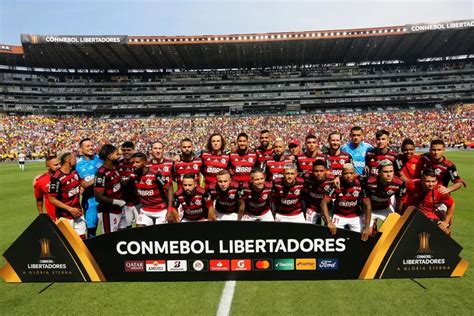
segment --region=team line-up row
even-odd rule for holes
[[[407,207],[416,207],[448,234],[454,210],[454,201],[449,193],[466,185],[457,173],[455,165],[444,157],[445,145],[441,139],[432,140],[428,154],[416,155],[414,143],[408,138],[403,141],[400,154],[389,147],[390,135],[386,130],[377,130],[375,147],[363,142],[363,130],[359,127],[352,127],[350,134],[351,142],[341,145],[341,133],[333,132],[328,135],[328,145],[322,148],[317,145],[316,137],[309,135],[305,138],[304,152],[297,140],[289,142],[286,152],[286,145],[280,138],[273,141],[270,131],[262,130],[259,137],[260,145],[254,150],[249,150],[247,134],[241,132],[236,139],[237,148],[225,153],[225,140],[218,132],[209,137],[207,150],[198,157],[194,154],[193,141],[187,137],[180,142],[180,156],[164,159],[163,144],[158,141],[152,144],[150,156],[135,151],[133,142],[126,141],[118,148],[110,144],[104,145],[96,155],[93,140],[86,138],[79,143],[81,155],[78,159],[71,153],[65,153],[58,157],[51,156],[46,158],[47,172],[37,177],[34,183],[38,209],[42,213],[44,204],[49,215],[54,219],[66,218],[82,238],[95,236],[98,223],[102,226],[103,234],[131,227],[135,222],[139,227],[170,222],[221,220],[283,221],[327,225],[333,235],[340,228],[361,232],[365,241],[377,227],[377,220],[383,221],[392,212],[402,213]],[[172,182],[176,182],[176,191]]]

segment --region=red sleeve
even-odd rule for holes
[[[34,193],[36,200],[42,200],[44,194],[43,193],[43,192],[40,187],[37,181],[35,181],[34,186]]]
[[[447,195],[443,195],[442,199],[441,197],[441,202],[445,204],[447,207],[451,207],[454,203],[454,200],[450,194],[445,194]]]

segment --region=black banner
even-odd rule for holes
[[[26,45],[35,44],[57,43],[62,44],[128,44],[128,36],[124,35],[83,35],[79,36],[63,35],[43,35],[21,34],[21,43]]]
[[[208,222],[169,224],[130,229],[92,238],[82,242],[66,221],[59,221],[55,226],[46,215],[40,215],[4,254],[8,264],[0,271],[3,278],[8,282],[84,281],[174,281],[245,280],[305,280],[439,277],[461,277],[467,269],[468,263],[459,257],[462,247],[418,211],[408,211],[401,218],[397,213],[389,216],[377,235],[364,242],[360,238],[360,234],[344,230],[338,230],[336,236],[331,235],[326,227],[308,224],[255,222]]]

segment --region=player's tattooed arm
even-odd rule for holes
[[[331,219],[329,213],[328,205],[331,201],[332,200],[330,196],[325,196],[322,200],[320,205],[321,211],[329,229],[331,234],[334,235],[336,235],[337,229],[337,227],[333,224]]]
[[[239,199],[238,202],[239,206],[238,215],[238,221],[242,221],[241,220],[245,211],[245,201],[243,199]]]
[[[362,231],[361,236],[361,240],[364,241],[368,240],[372,233],[371,218],[372,209],[371,205],[370,200],[369,198],[363,198],[362,201],[362,206],[364,213],[364,228]]]

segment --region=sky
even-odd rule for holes
[[[244,1],[218,0],[211,1],[199,0],[133,0],[123,1],[101,0],[0,0],[0,44],[20,45],[20,34],[61,35],[211,35],[298,31],[332,30],[363,27],[374,27],[423,23],[432,23],[457,20],[474,19],[474,0],[313,0],[275,1],[263,0]]]

